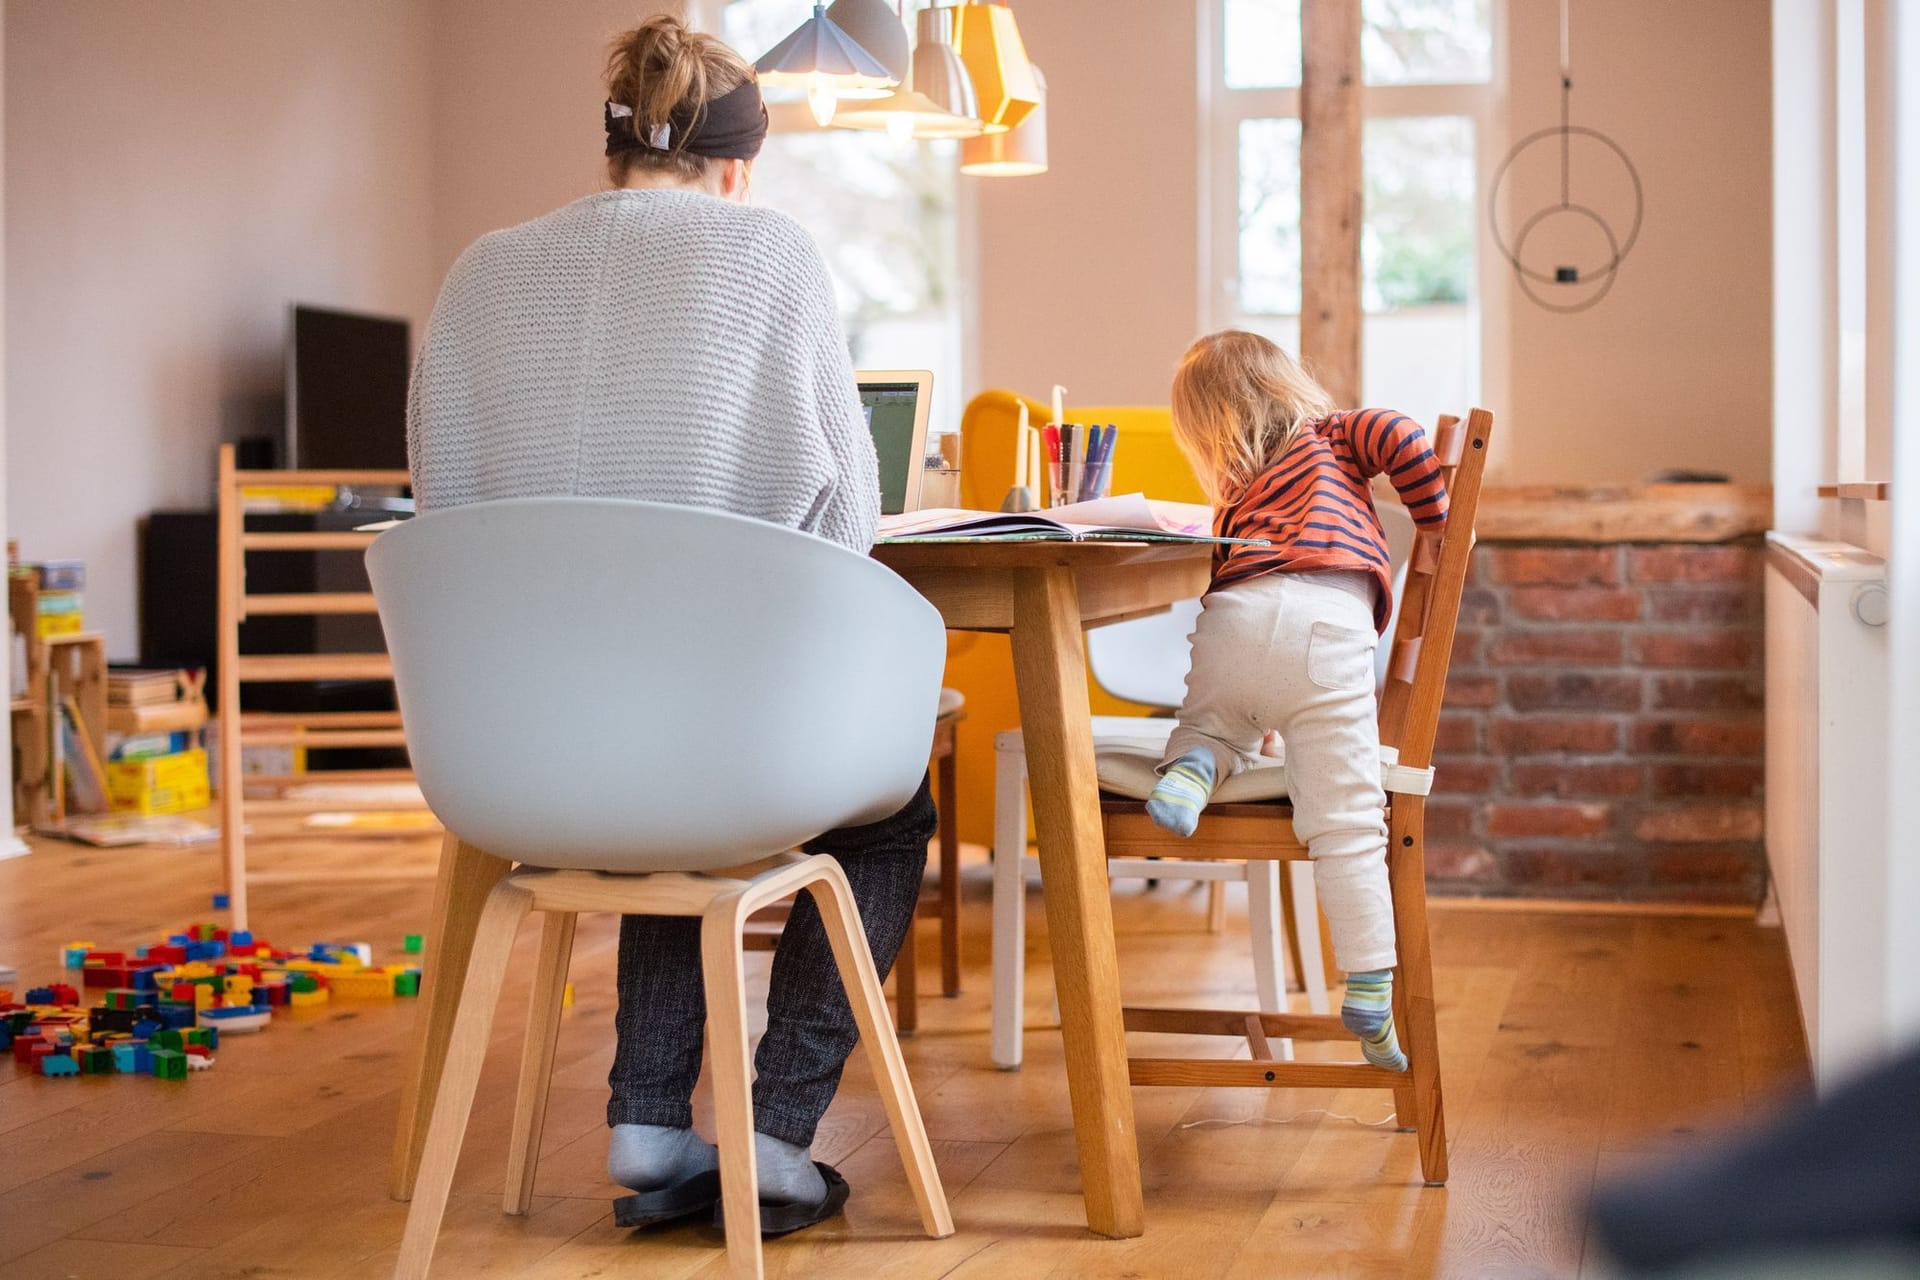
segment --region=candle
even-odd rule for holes
[[[1018,429],[1016,433],[1016,450],[1015,487],[1025,486],[1031,483],[1029,472],[1029,451],[1027,443],[1030,430],[1030,412],[1024,398],[1019,405]]]
[[[1056,383],[1052,389],[1052,422],[1057,425],[1064,424],[1064,417],[1063,402],[1066,388]]]

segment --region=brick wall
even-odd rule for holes
[[[1497,895],[1757,902],[1762,888],[1763,626],[1760,549],[1757,543],[1574,546],[1517,542],[1482,545],[1475,551],[1437,744],[1435,793],[1428,810],[1429,870],[1436,891]]]

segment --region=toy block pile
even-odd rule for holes
[[[0,989],[0,1052],[11,1052],[17,1066],[48,1077],[117,1073],[180,1079],[212,1065],[220,1036],[267,1029],[275,1009],[312,1007],[333,999],[387,999],[419,995],[420,968],[409,965],[374,966],[368,944],[317,943],[301,951],[282,950],[246,932],[197,923],[165,940],[126,952],[102,949],[89,942],[72,942],[61,950],[64,967],[79,974],[80,987],[65,982],[27,989],[17,1003],[12,990]],[[89,1008],[82,1001],[82,993],[101,989],[100,1003]],[[405,950],[419,951],[419,935],[408,935]]]

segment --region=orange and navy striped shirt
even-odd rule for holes
[[[1361,571],[1371,573],[1378,587],[1375,604],[1376,626],[1384,630],[1392,609],[1388,548],[1367,482],[1386,473],[1417,525],[1435,526],[1444,522],[1449,505],[1443,474],[1420,425],[1391,409],[1339,411],[1302,427],[1289,449],[1236,499],[1215,513],[1215,536],[1265,540],[1269,545],[1223,545],[1215,555],[1213,588],[1217,589],[1272,572]]]

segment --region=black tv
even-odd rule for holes
[[[298,305],[292,307],[288,353],[288,403],[286,453],[289,466],[299,469],[406,469],[405,414],[410,355],[409,326],[405,319]]]

